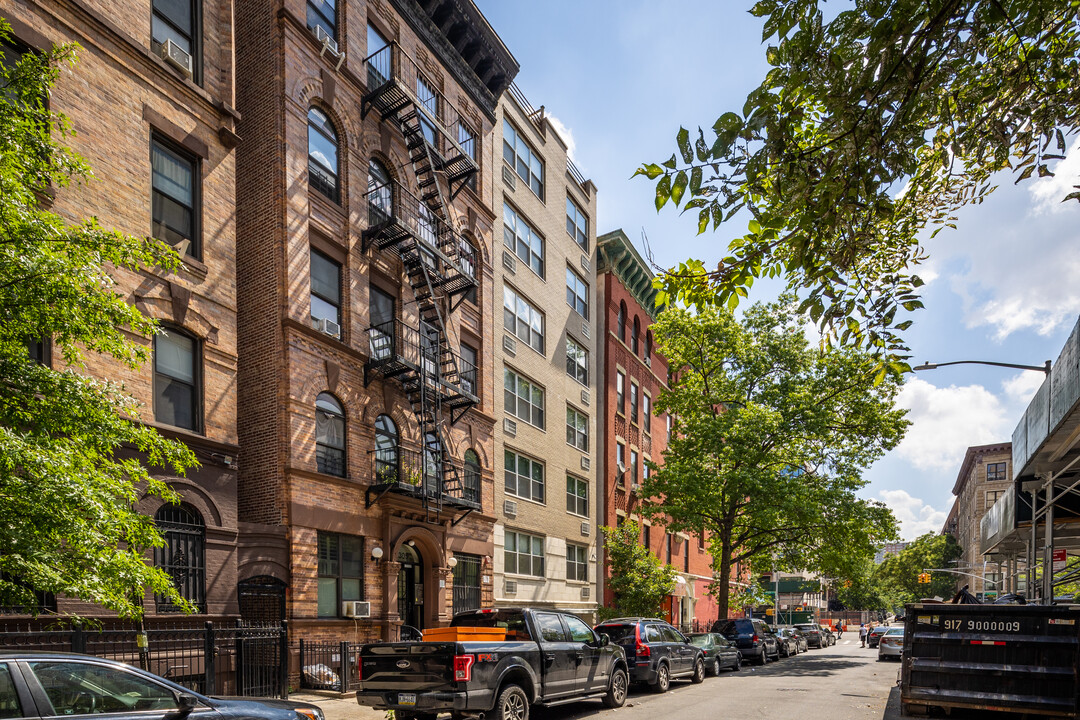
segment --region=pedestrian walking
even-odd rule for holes
[[[866,642],[868,631],[867,625],[865,623],[860,626],[859,633],[861,643],[861,647],[866,647]]]
[[[842,622],[838,621],[835,627],[837,638],[838,639],[842,638],[843,628]]]

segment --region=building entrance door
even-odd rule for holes
[[[400,564],[398,583],[398,610],[400,618],[404,624],[420,630],[424,630],[424,601],[423,564],[421,556],[414,546],[403,544],[396,559]]]

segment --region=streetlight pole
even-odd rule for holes
[[[1006,363],[991,361],[970,360],[954,361],[942,363],[931,363],[927,362],[911,369],[914,371],[919,371],[930,370],[952,365],[967,364],[976,364],[993,366],[1025,370],[1041,371],[1048,375],[1051,373],[1051,360],[1046,360],[1043,366],[1029,365],[1010,363]]]

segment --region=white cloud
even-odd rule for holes
[[[1060,213],[1069,209],[1070,204],[1075,205],[1077,201],[1062,202],[1064,197],[1077,189],[1073,186],[1080,185],[1080,141],[1076,141],[1068,152],[1065,159],[1057,163],[1056,167],[1052,168],[1055,174],[1053,177],[1040,178],[1030,185],[1029,191],[1034,203],[1032,209],[1035,214],[1052,213]]]
[[[912,424],[895,452],[919,469],[948,472],[957,470],[968,446],[992,443],[1008,437],[1008,418],[1002,403],[995,395],[980,385],[937,387],[921,379],[912,379],[907,382],[898,397],[898,405],[909,410],[908,417]]]
[[[914,497],[904,490],[881,490],[878,495],[882,500],[893,512],[900,524],[902,538],[909,541],[928,532],[940,532],[949,510],[937,510],[919,498]]]
[[[1045,380],[1045,374],[1032,371],[1022,371],[1008,380],[1003,381],[1002,386],[1007,395],[1018,403],[1024,405],[1028,403]]]
[[[576,151],[576,142],[572,132],[558,117],[548,112],[546,112],[544,117],[550,122],[567,147],[567,153],[571,160],[577,162]]]

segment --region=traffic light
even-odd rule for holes
[[[931,577],[930,573],[924,572],[918,575],[918,583],[925,584],[929,584],[931,581]]]

